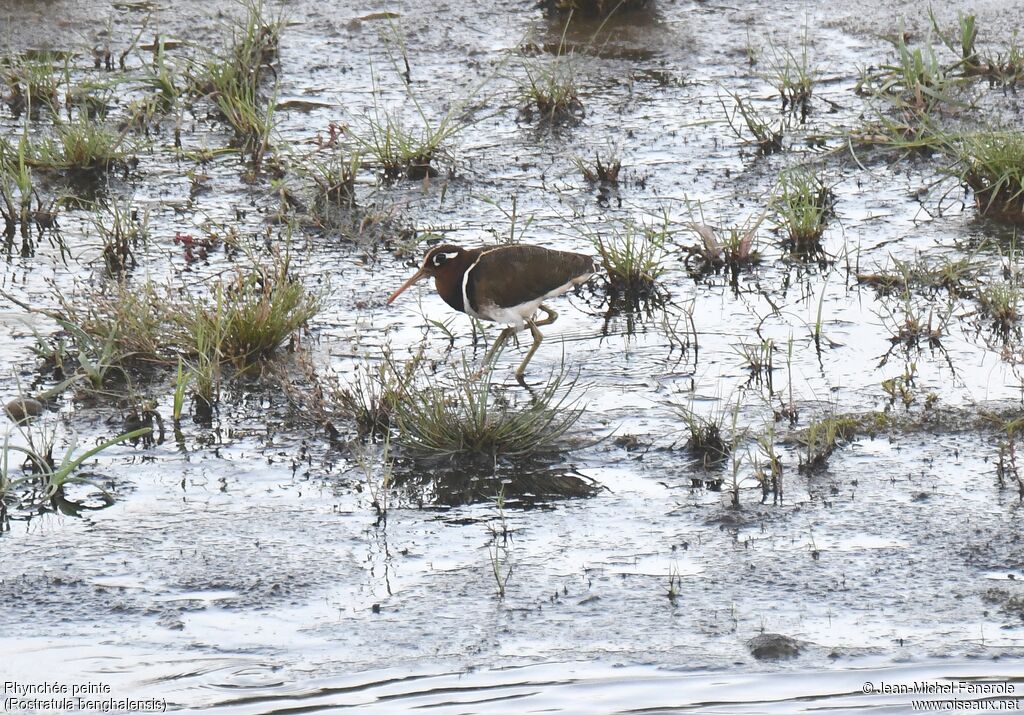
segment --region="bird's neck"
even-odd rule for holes
[[[464,302],[463,287],[463,281],[466,271],[470,269],[478,258],[479,250],[464,251],[461,255],[445,264],[435,275],[435,284],[437,292],[448,305],[461,312],[467,312]]]

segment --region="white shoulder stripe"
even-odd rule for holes
[[[466,313],[474,317],[479,317],[473,307],[470,303],[468,293],[468,283],[471,271],[479,264],[481,258],[489,252],[482,252],[475,261],[464,273],[462,284],[462,288],[463,306]]]

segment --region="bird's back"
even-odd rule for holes
[[[471,305],[478,310],[487,305],[493,305],[499,308],[511,308],[558,295],[588,280],[596,271],[593,258],[582,254],[526,245],[511,245],[483,250],[475,264],[470,268],[465,285],[465,294]]]

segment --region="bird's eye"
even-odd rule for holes
[[[439,267],[446,263],[446,262],[455,258],[459,255],[457,251],[451,252],[439,252],[432,257],[432,263],[435,267]]]

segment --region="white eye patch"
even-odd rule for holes
[[[456,258],[460,254],[457,252],[444,252],[435,254],[432,258],[432,262],[434,266],[439,266],[449,260]]]

